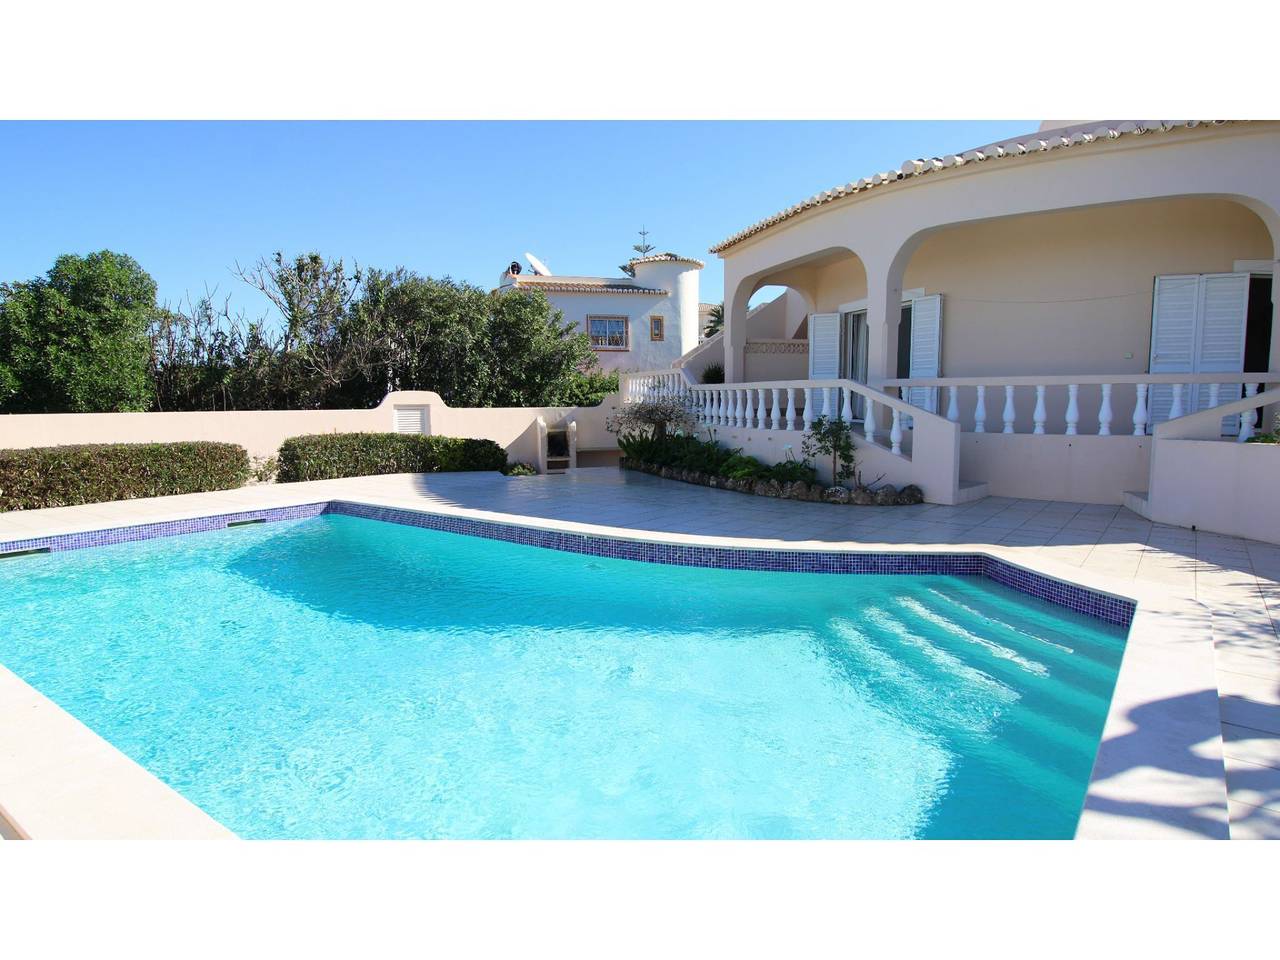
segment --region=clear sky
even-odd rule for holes
[[[722,269],[707,247],[764,216],[829,187],[899,165],[908,157],[942,155],[1035,129],[1039,121],[985,122],[622,122],[223,123],[191,122],[0,123],[0,280],[29,279],[46,271],[58,254],[107,248],[132,255],[157,280],[161,300],[176,301],[213,287],[256,316],[263,302],[230,275],[230,267],[281,250],[291,254],[311,250],[384,269],[401,265],[430,276],[448,275],[489,287],[509,262],[532,250],[556,273],[616,276],[643,224],[656,248],[706,259],[701,299],[714,302],[722,299]]]

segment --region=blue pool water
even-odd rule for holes
[[[1074,832],[1123,647],[1125,631],[1024,596],[980,578],[769,573],[665,566],[565,553],[344,516],[324,517],[0,561],[0,661],[238,834],[256,838],[725,838],[1068,837]]]

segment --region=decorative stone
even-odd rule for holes
[[[825,487],[817,483],[807,484],[808,492],[806,499],[812,502],[822,502],[824,498]]]
[[[675,473],[673,469],[669,467],[662,467],[660,471],[660,477],[667,479],[674,479]]]
[[[875,504],[885,506],[897,504],[897,489],[891,484],[884,484],[875,491],[874,498]]]
[[[867,486],[859,485],[852,490],[850,496],[850,503],[856,505],[870,505],[874,503],[875,499],[873,492]]]
[[[780,497],[782,493],[781,486],[776,480],[770,479],[762,479],[755,482],[754,491],[756,495],[774,498]]]
[[[786,482],[782,486],[782,497],[789,499],[799,500],[806,499],[808,492],[808,484],[803,481]]]
[[[849,491],[845,488],[841,486],[834,486],[824,489],[822,497],[825,502],[839,504],[847,504],[849,499]]]
[[[906,485],[898,492],[896,500],[897,504],[904,505],[911,505],[923,503],[923,492],[919,487],[913,484]]]

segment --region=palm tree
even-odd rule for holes
[[[704,331],[704,337],[711,337],[722,329],[724,321],[724,303],[722,302],[713,306],[709,311],[710,320]]]

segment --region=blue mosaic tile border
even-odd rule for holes
[[[1020,592],[1123,627],[1130,625],[1136,608],[1135,602],[1064,582],[980,553],[910,553],[790,551],[658,543],[529,528],[516,525],[333,500],[327,512],[582,554],[673,565],[779,572],[854,574],[935,574],[959,576],[983,576]]]
[[[327,501],[303,505],[264,509],[178,520],[110,528],[68,534],[0,542],[0,553],[24,550],[47,550],[54,552],[104,546],[112,544],[219,530],[230,524],[254,520],[275,521],[312,518],[327,511]]]
[[[0,553],[25,550],[63,551],[222,529],[231,524],[253,520],[274,521],[303,519],[331,513],[588,555],[684,566],[762,571],[844,574],[930,574],[985,577],[1020,592],[1123,627],[1130,625],[1137,605],[1132,600],[1116,597],[1030,571],[982,553],[921,553],[790,551],[658,543],[532,528],[508,524],[337,500],[43,537],[0,542]]]

